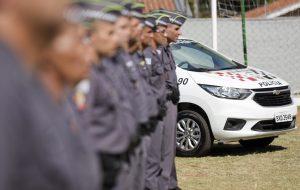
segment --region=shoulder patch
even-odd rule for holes
[[[134,61],[130,61],[126,62],[126,64],[127,67],[132,67],[134,63],[132,62]]]
[[[151,65],[152,63],[152,59],[150,58],[145,58],[145,61],[147,65]]]
[[[145,61],[144,60],[139,63],[142,67],[143,66],[145,65]]]

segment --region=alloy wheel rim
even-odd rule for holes
[[[179,120],[177,124],[176,137],[177,147],[184,151],[190,151],[194,149],[198,146],[201,141],[201,131],[199,126],[195,120],[189,118],[185,118],[180,120]]]

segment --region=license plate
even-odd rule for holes
[[[292,114],[284,113],[277,113],[279,114],[275,114],[275,122],[278,123],[285,122],[289,122],[293,120]]]

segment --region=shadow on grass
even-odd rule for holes
[[[264,148],[248,149],[245,148],[238,144],[226,144],[222,145],[216,144],[218,145],[214,145],[212,149],[210,154],[206,155],[212,157],[235,156],[240,156],[252,154],[257,154],[273,152],[281,151],[287,149],[287,148],[281,146],[273,145],[268,146]]]
[[[212,148],[210,153],[203,157],[216,157],[235,156],[240,156],[254,154],[258,154],[274,152],[285,150],[288,148],[286,148],[281,146],[273,145],[268,146],[264,148],[262,148],[248,149],[243,147],[239,144],[214,144],[214,145]],[[195,158],[200,156],[191,156],[191,158]],[[186,156],[175,155],[178,157],[184,157]]]

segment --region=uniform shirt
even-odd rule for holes
[[[167,86],[173,87],[174,88],[178,88],[177,81],[176,69],[176,65],[172,54],[170,46],[168,45],[168,46],[159,48],[162,52],[162,57],[164,65],[164,67],[166,75],[166,80]]]
[[[161,50],[153,50],[152,48],[148,47],[143,51],[145,58],[147,64],[151,65],[151,71],[150,84],[155,95],[160,105],[165,104],[166,100],[166,78],[164,70],[164,66],[162,57],[162,53]]]
[[[17,56],[3,44],[0,43],[0,85],[2,89],[0,95],[0,133],[1,137],[0,150],[0,189],[11,190],[73,190],[99,189],[99,179],[97,162],[94,154],[84,147],[81,141],[80,134],[72,129],[62,107],[56,104],[34,76],[30,76],[22,66]]]
[[[120,111],[121,109],[122,117],[123,117],[121,121],[122,121],[123,126],[129,133],[131,140],[135,141],[136,136],[137,138],[138,127],[138,123],[135,116],[135,108],[132,106],[130,98],[131,98],[131,90],[125,87],[129,85],[130,81],[124,70],[124,61],[122,60],[118,60],[118,56],[116,56],[112,58],[107,58],[103,60],[103,66],[106,68],[107,72],[107,79],[108,79],[113,83],[111,83],[114,88],[117,92],[121,101],[121,104],[118,104]]]
[[[69,96],[63,106],[67,116],[69,122],[69,126],[71,126],[71,129],[77,133],[78,133],[80,137],[82,142],[82,146],[84,146],[92,152],[95,153],[91,148],[92,144],[92,142],[89,136],[87,131],[87,127],[85,124],[84,116],[82,111],[76,104],[73,98],[73,96],[74,92],[73,92],[69,94]]]
[[[147,104],[145,105],[148,107],[144,108],[148,111],[148,118],[153,117],[155,117],[158,113],[157,103],[156,100],[155,95],[151,88],[150,81],[152,73],[151,70],[151,63],[149,64],[148,65],[146,61],[143,52],[138,51],[132,55],[132,59],[134,62],[137,68],[140,75],[140,81],[142,89],[146,96],[146,100]]]
[[[122,77],[124,77],[123,82],[129,79],[129,83],[125,83],[127,90],[129,94],[129,98],[132,106],[134,109],[134,114],[139,124],[148,122],[149,116],[148,103],[145,89],[144,88],[143,80],[138,68],[138,63],[137,65],[136,60],[133,60],[131,56],[127,53],[123,51],[120,51],[118,55],[118,60],[123,68],[124,72],[123,74],[126,74]]]
[[[125,87],[120,82],[119,74],[120,72],[118,67],[108,59],[102,61],[101,65],[95,65],[93,66],[90,78],[90,90],[87,99],[87,108],[85,116],[88,128],[88,132],[92,139],[95,151],[107,154],[122,154],[127,151],[132,138],[135,134],[136,126],[136,121],[132,116],[131,106],[127,98],[125,99],[126,94],[121,89]]]

